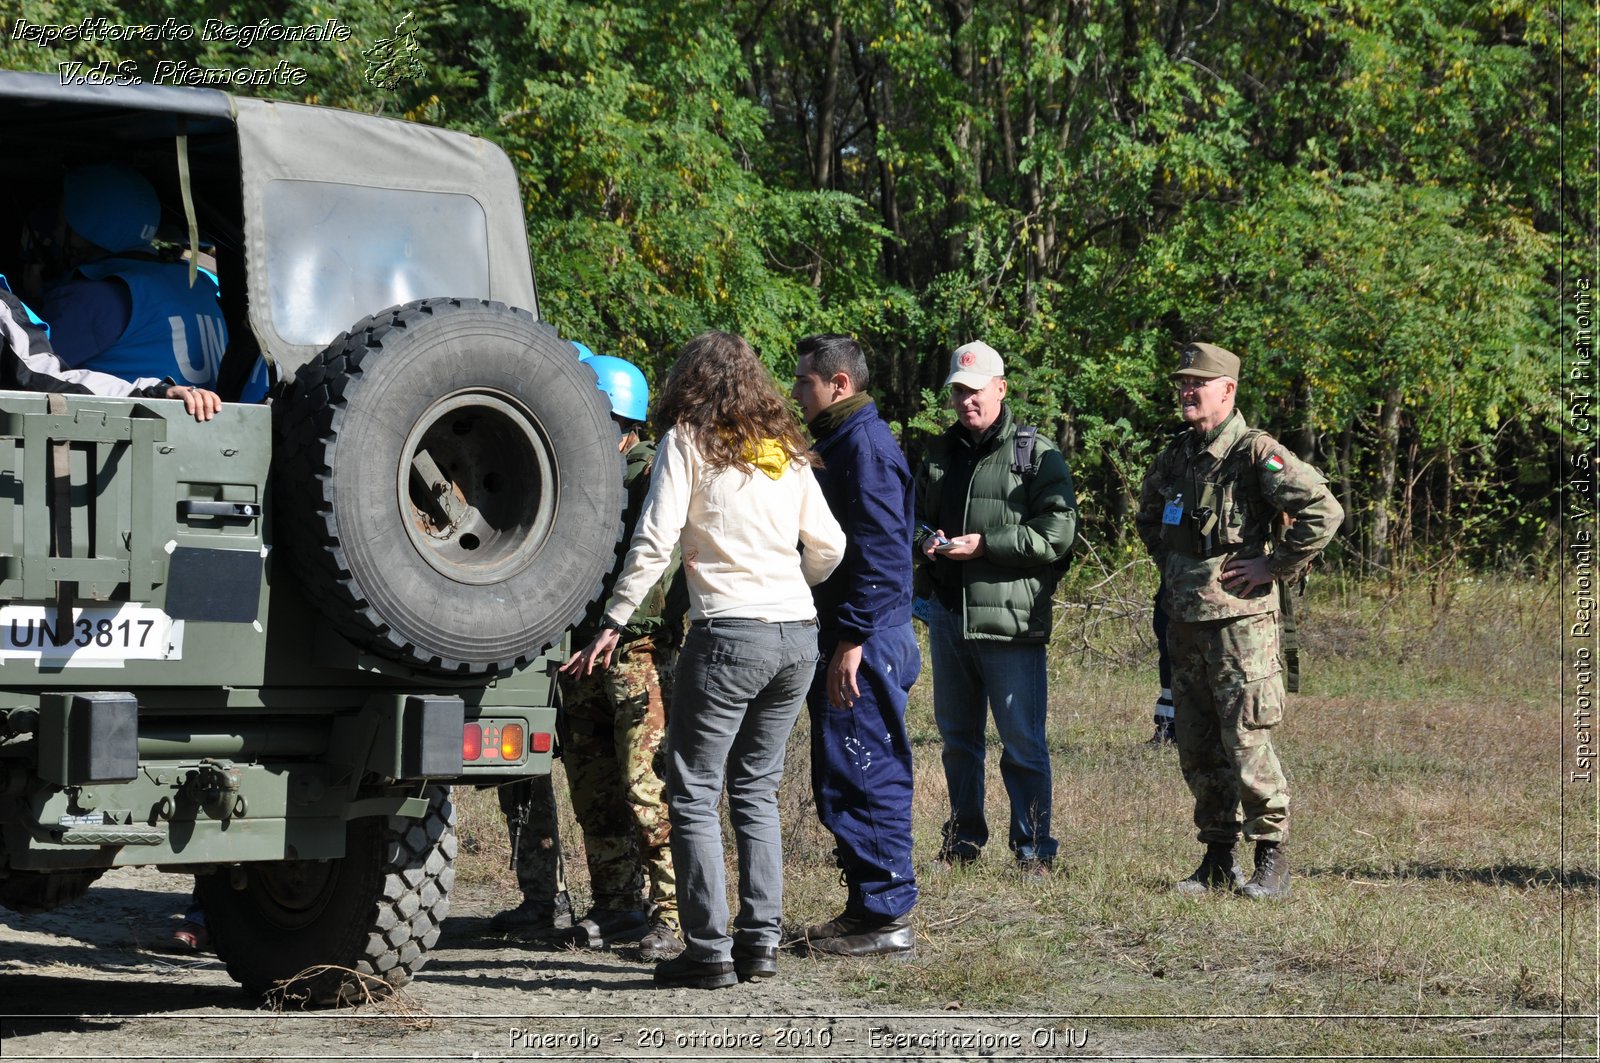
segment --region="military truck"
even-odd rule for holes
[[[26,276],[25,232],[55,200],[66,168],[111,160],[134,166],[157,187],[171,251],[213,254],[230,338],[218,372],[225,401],[265,356],[276,378],[268,404],[226,406],[214,421],[197,424],[180,402],[0,392],[0,904],[27,913],[75,901],[108,868],[140,864],[194,874],[214,947],[235,979],[258,993],[295,976],[305,998],[328,1003],[407,982],[424,964],[448,909],[455,851],[452,784],[495,785],[549,772],[555,723],[553,676],[563,639],[612,562],[622,495],[615,426],[592,374],[550,326],[540,322],[516,177],[507,156],[487,140],[403,121],[182,87],[65,85],[54,75],[0,72],[0,274]]]

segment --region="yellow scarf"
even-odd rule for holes
[[[741,458],[749,463],[775,481],[779,479],[790,464],[790,457],[777,440],[770,438],[763,438],[754,448],[747,442],[741,453]]]

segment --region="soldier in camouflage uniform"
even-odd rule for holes
[[[501,788],[501,802],[513,842],[513,864],[525,900],[491,920],[491,928],[537,939],[595,946],[638,938],[643,960],[669,958],[682,950],[660,763],[671,674],[688,600],[681,576],[670,570],[627,628],[614,668],[581,679],[563,676],[562,753],[575,815],[584,831],[593,903],[585,919],[574,926],[558,831],[555,794],[548,776]],[[618,445],[625,465],[626,525],[618,547],[619,566],[648,487],[654,447],[639,440],[635,427],[647,412],[647,386],[638,369],[618,359],[594,355],[584,346],[581,360],[595,369],[623,433]],[[602,592],[574,633],[579,645],[591,639],[609,596]],[[648,921],[642,906],[646,876],[652,909]]]
[[[670,638],[635,633],[631,624],[611,669],[576,679],[562,677],[568,734],[564,755],[574,811],[583,830],[594,906],[578,927],[593,945],[664,931],[664,940],[640,943],[650,960],[666,958],[679,952],[677,898],[669,843],[670,827],[663,792],[661,752],[676,648]],[[648,883],[652,925],[647,926],[639,901]]]
[[[1207,851],[1201,865],[1175,889],[1195,895],[1214,888],[1236,889],[1251,899],[1279,899],[1289,893],[1287,784],[1271,743],[1271,728],[1283,718],[1284,682],[1279,653],[1279,588],[1301,573],[1334,536],[1344,516],[1321,474],[1263,432],[1248,429],[1234,407],[1240,364],[1234,353],[1209,344],[1191,344],[1175,374],[1186,431],[1160,454],[1144,481],[1135,524],[1165,579],[1179,761],[1195,802],[1194,820]],[[1246,882],[1233,854],[1240,834],[1256,843],[1254,872]],[[1275,540],[1285,515],[1293,521]]]
[[[664,798],[662,743],[671,696],[670,683],[688,607],[687,589],[677,557],[620,632],[620,646],[612,667],[585,675],[563,668],[562,683],[565,724],[563,756],[575,814],[583,831],[594,904],[570,935],[574,943],[591,947],[637,940],[640,958],[649,961],[668,959],[682,951],[667,807]],[[574,634],[574,645],[588,644],[598,632],[649,487],[655,455],[654,445],[640,440],[636,428],[646,417],[647,387],[642,374],[629,363],[606,355],[582,359],[595,370],[624,433],[618,447],[624,454],[626,505],[614,568]],[[650,908],[646,913],[642,897],[647,885]]]
[[[502,811],[506,814],[512,849],[512,864],[524,900],[517,907],[498,913],[490,922],[491,929],[536,938],[550,938],[572,928],[572,908],[566,882],[559,837],[555,796],[550,776],[546,775],[501,787],[499,793]]]

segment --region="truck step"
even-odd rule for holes
[[[110,824],[78,827],[42,826],[41,832],[53,844],[78,846],[87,845],[105,846],[142,845],[161,845],[167,842],[167,832],[161,828],[144,825],[121,825]]]

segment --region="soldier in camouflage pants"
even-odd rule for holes
[[[667,809],[663,794],[661,747],[670,699],[670,680],[688,606],[687,588],[676,558],[623,629],[617,659],[609,669],[582,676],[573,668],[562,668],[562,752],[574,813],[584,834],[593,903],[585,917],[573,925],[556,827],[554,796],[546,779],[537,781],[526,828],[531,844],[518,847],[517,874],[526,899],[521,907],[495,917],[500,922],[528,910],[542,932],[552,906],[541,899],[554,896],[557,927],[564,909],[568,931],[555,939],[589,947],[637,940],[641,960],[668,959],[682,951]],[[589,641],[597,631],[649,487],[655,452],[653,445],[640,440],[637,428],[647,415],[648,387],[640,370],[619,358],[588,354],[580,359],[594,370],[620,428],[619,448],[624,466],[625,510],[615,564],[573,635],[576,645]],[[643,908],[647,879],[650,912]]]
[[[564,932],[572,926],[572,910],[565,877],[559,834],[555,796],[551,778],[547,775],[500,787],[499,794],[502,811],[506,815],[512,847],[512,864],[523,899],[519,905],[495,915],[489,924],[493,930],[547,938]]]
[[[1178,760],[1195,801],[1194,821],[1207,853],[1198,869],[1174,887],[1183,894],[1200,894],[1215,888],[1236,889],[1251,899],[1278,899],[1289,893],[1287,783],[1271,742],[1271,728],[1283,719],[1284,679],[1279,657],[1279,587],[1304,571],[1336,533],[1344,514],[1320,473],[1264,433],[1248,429],[1234,407],[1240,364],[1235,354],[1207,343],[1186,346],[1181,367],[1174,374],[1187,430],[1158,456],[1143,485],[1135,525],[1164,576]],[[1233,854],[1240,834],[1256,843],[1255,871],[1246,882]],[[1293,518],[1281,537],[1273,538],[1284,517]]]
[[[670,644],[658,646],[655,637],[645,636],[623,645],[610,669],[575,679],[563,677],[567,730],[564,758],[575,814],[583,829],[594,907],[588,918],[591,939],[626,937],[631,919],[612,917],[609,935],[598,913],[637,913],[642,890],[647,886],[653,924],[677,937],[678,909],[663,781],[662,745],[676,652]],[[666,941],[645,947],[657,959],[675,952]]]
[[[1271,742],[1271,728],[1283,719],[1284,689],[1278,666],[1278,622],[1275,614],[1263,614],[1226,622],[1172,625],[1169,630],[1179,758],[1185,780],[1195,798],[1194,820],[1201,843],[1232,846],[1241,834],[1253,841],[1284,842],[1288,833],[1288,785]]]
[[[515,847],[514,866],[524,902],[516,908],[496,915],[491,927],[540,939],[596,946],[645,934],[640,951],[649,960],[677,954],[678,910],[663,782],[662,745],[676,653],[668,636],[662,648],[648,635],[623,646],[610,670],[577,679],[562,677],[564,721],[562,755],[575,815],[583,829],[593,904],[589,915],[574,928],[559,834],[555,793],[549,775],[502,788],[501,799]],[[639,905],[647,884],[651,912],[648,926]]]
[[[561,670],[564,710],[564,758],[574,811],[583,831],[593,898],[589,913],[574,928],[573,943],[592,946],[638,940],[640,960],[655,961],[672,958],[682,951],[674,869],[669,845],[670,827],[664,795],[662,743],[671,699],[670,682],[688,608],[687,587],[677,555],[619,633],[618,655],[609,668],[585,674],[571,662]],[[624,461],[625,510],[615,564],[582,622],[573,630],[575,646],[594,639],[610,602],[610,594],[649,491],[655,446],[640,439],[637,428],[646,417],[648,389],[640,370],[619,358],[593,356],[583,359],[595,371],[623,433],[618,445]],[[650,909],[643,907],[647,882]]]

